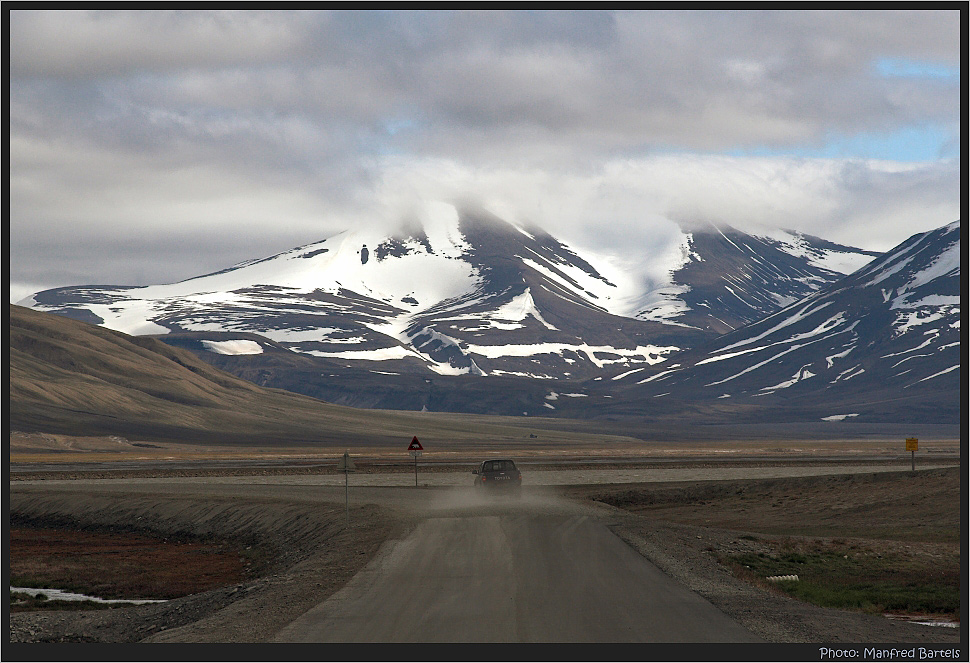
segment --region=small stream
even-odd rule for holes
[[[89,601],[99,603],[116,603],[139,604],[165,602],[165,599],[106,599],[82,594],[63,591],[57,589],[16,587],[10,586],[10,592],[24,593],[33,596],[38,596],[43,595],[49,600],[72,601]]]

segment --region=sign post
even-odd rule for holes
[[[414,436],[408,448],[408,450],[414,459],[415,485],[417,488],[418,484],[417,460],[423,450],[423,448],[417,437]]]
[[[356,467],[353,461],[349,456],[349,452],[345,452],[344,456],[338,461],[337,469],[345,473],[345,499],[346,517],[348,525],[350,521],[349,514],[349,473],[355,471]]]
[[[912,470],[915,474],[915,452],[918,451],[918,438],[907,438],[905,442],[907,451],[911,451]]]

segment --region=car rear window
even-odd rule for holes
[[[509,460],[498,460],[494,461],[488,461],[484,463],[484,472],[493,472],[513,470],[515,469],[514,462]]]

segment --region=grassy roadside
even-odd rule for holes
[[[960,617],[961,532],[960,513],[960,467],[949,469],[847,476],[808,477],[784,480],[703,482],[691,485],[629,487],[592,496],[597,499],[643,517],[677,523],[730,530],[739,534],[732,545],[707,550],[722,564],[740,578],[758,586],[821,606],[877,614],[932,617],[957,621]],[[775,576],[798,576],[798,580],[767,580]]]
[[[960,608],[960,564],[958,548],[947,547],[933,555],[927,555],[925,550],[888,550],[880,542],[850,541],[843,539],[798,539],[787,537],[779,540],[763,540],[767,551],[717,555],[719,561],[733,570],[736,575],[760,586],[824,607],[853,610],[874,614],[916,615],[958,620]],[[797,580],[768,581],[767,577],[796,576]]]

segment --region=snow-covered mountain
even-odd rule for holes
[[[729,227],[708,225],[685,234],[682,246],[682,262],[672,270],[669,284],[648,293],[636,314],[637,318],[657,320],[685,325],[718,333],[724,333],[760,319],[859,269],[880,254],[832,243],[820,238],[791,231],[778,230],[764,236],[749,235]]]
[[[184,332],[233,332],[258,334],[290,350],[315,357],[363,362],[386,371],[451,375],[458,374],[581,377],[616,363],[650,364],[661,361],[667,353],[698,341],[704,333],[624,316],[635,289],[627,276],[604,260],[595,265],[545,232],[524,230],[483,213],[459,215],[454,206],[432,205],[420,226],[391,236],[368,230],[348,231],[323,241],[174,284],[144,287],[84,286],[47,290],[20,304],[75,317],[131,334],[166,334]],[[257,341],[226,346],[225,339],[208,348],[216,352],[257,352]]]
[[[960,409],[960,223],[955,222],[934,231],[916,235],[858,271],[754,323],[720,337],[713,342],[674,357],[658,371],[632,370],[614,380],[628,399],[710,402],[739,407],[778,406],[797,416],[831,421],[848,419],[940,422],[944,419],[958,421]]]
[[[174,284],[150,286],[81,286],[46,290],[19,304],[74,317],[131,334],[160,334],[174,341],[190,334],[197,352],[210,355],[251,357],[250,370],[260,353],[289,351],[339,367],[355,366],[377,374],[464,375],[570,380],[617,374],[663,362],[671,353],[696,346],[720,333],[759,318],[833,281],[872,258],[872,254],[802,235],[782,233],[775,238],[757,238],[726,227],[683,232],[681,259],[664,266],[670,280],[650,287],[615,260],[570,247],[542,230],[520,228],[484,212],[460,212],[450,204],[430,204],[419,222],[392,235],[374,230],[351,230],[328,239]]]

